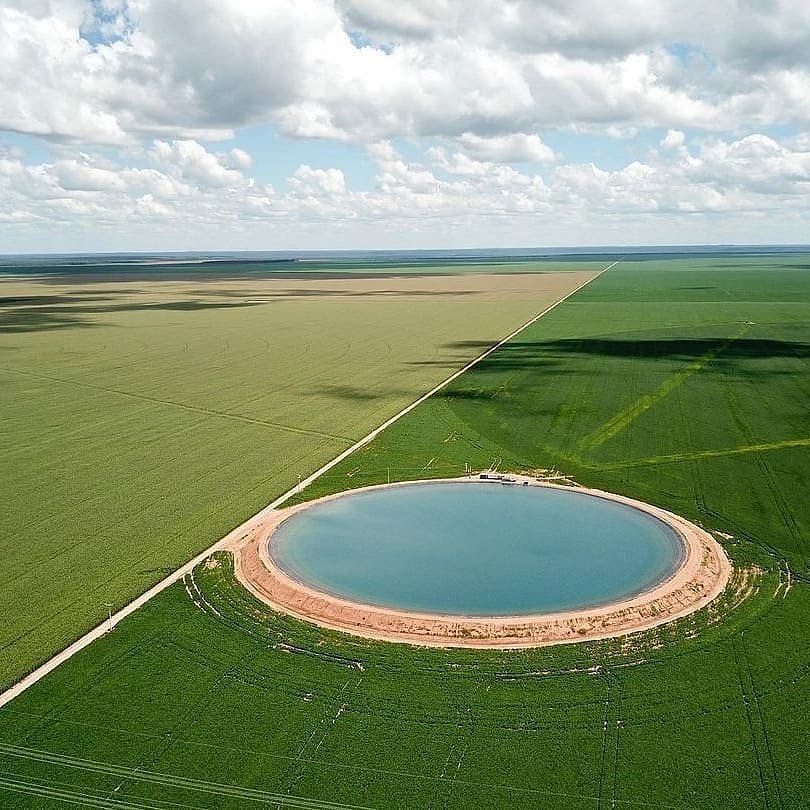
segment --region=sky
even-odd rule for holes
[[[0,253],[91,251],[390,249],[619,245],[810,243],[810,3],[805,0],[222,0],[0,0]]]

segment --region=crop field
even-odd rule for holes
[[[465,257],[460,255],[430,257],[422,255],[397,256],[395,252],[389,254],[372,252],[366,255],[341,258],[331,253],[328,258],[265,259],[236,257],[184,260],[171,253],[171,258],[138,254],[72,256],[67,259],[57,256],[22,256],[0,257],[0,274],[12,275],[23,273],[28,277],[51,278],[56,276],[84,281],[100,280],[104,281],[155,280],[194,281],[232,279],[263,281],[272,278],[300,279],[308,277],[331,279],[348,276],[359,277],[438,275],[468,274],[478,272],[486,274],[525,273],[582,268],[591,265],[598,270],[615,258],[615,253],[569,254],[554,257],[540,256]]]
[[[327,631],[266,610],[234,581],[228,554],[218,554],[0,711],[0,794],[4,808],[60,807],[66,803],[122,808],[373,807],[588,807],[799,808],[810,794],[810,733],[805,715],[810,695],[810,501],[805,494],[810,464],[810,257],[775,257],[625,261],[602,276],[306,489],[304,497],[392,479],[460,474],[466,465],[510,471],[553,469],[582,483],[641,498],[684,515],[721,535],[737,571],[727,592],[707,609],[655,630],[607,641],[518,651],[430,650],[367,641]],[[484,333],[447,339],[440,352],[478,353],[491,339]],[[443,379],[458,360],[436,356],[412,361]]]
[[[463,474],[465,462],[480,470],[498,463],[506,470],[552,468],[582,483],[628,494],[668,508],[734,538],[735,553],[786,561],[800,575],[810,574],[810,501],[804,496],[810,463],[810,263],[807,258],[781,258],[734,266],[718,266],[718,262],[623,262],[523,333],[315,484],[306,497],[383,480],[389,466],[400,479]]]
[[[0,274],[0,420],[2,434],[0,516],[0,685],[7,685],[102,619],[207,546],[436,383],[480,352],[470,342],[480,333],[496,341],[586,279],[594,270],[566,264],[561,272],[392,275],[386,272],[363,278],[262,275],[252,266],[253,278],[208,270],[196,279],[165,269],[121,270],[115,282],[103,281],[113,270],[88,276],[86,268],[55,268],[21,277],[5,266]]]

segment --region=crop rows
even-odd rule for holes
[[[0,542],[5,562],[0,574],[0,685],[9,683],[99,621],[200,551],[468,360],[478,349],[463,342],[472,338],[494,341],[584,279],[581,273],[473,278],[283,279],[163,281],[79,284],[70,278],[1,282],[5,294],[0,303],[0,415],[5,433],[0,468],[3,483]]]
[[[253,806],[246,791],[369,807],[801,807],[810,791],[805,710],[810,694],[810,602],[807,523],[808,423],[810,276],[798,267],[766,267],[761,259],[754,267],[724,268],[710,262],[622,264],[405,418],[304,492],[305,498],[370,482],[461,473],[466,463],[485,468],[497,459],[503,470],[557,469],[578,480],[657,503],[717,530],[736,566],[730,588],[704,611],[643,633],[594,643],[508,652],[422,649],[377,643],[323,630],[265,609],[234,581],[228,554],[218,554],[0,712],[1,744],[96,763],[102,768],[161,775],[161,784],[19,756],[0,751],[2,777],[139,802],[237,808]],[[581,444],[640,398],[665,390],[649,407],[599,445]],[[6,789],[4,807],[40,807],[40,799]],[[233,794],[200,796],[194,782],[230,785]],[[753,323],[740,335],[740,320]]]

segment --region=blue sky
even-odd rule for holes
[[[606,8],[595,0],[494,0],[398,3],[375,0],[277,0],[270,4],[231,0],[41,0],[0,6],[0,238],[9,250],[386,248],[583,244],[806,241],[810,179],[810,6],[793,0],[773,0],[767,14],[756,4],[623,0]]]

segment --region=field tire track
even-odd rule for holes
[[[749,666],[744,668],[740,660],[739,646],[742,642],[740,637],[731,639],[731,646],[751,742],[754,753],[762,794],[763,805],[766,809],[783,806],[778,791],[778,784],[772,758],[764,763],[764,752],[760,750],[768,746],[764,744],[767,739],[761,719],[761,715],[755,718],[752,712],[752,704],[756,705],[756,696]],[[773,785],[776,785],[776,797],[773,796]]]
[[[216,796],[239,799],[253,802],[277,804],[285,807],[316,808],[320,810],[331,810],[362,807],[268,791],[162,773],[47,752],[42,750],[0,743],[0,754],[26,761],[125,779]],[[106,798],[106,802],[96,806],[104,807],[117,806],[115,799]],[[132,805],[138,807],[151,805]]]
[[[747,324],[718,347],[713,348],[670,376],[651,393],[643,395],[634,402],[620,411],[604,424],[581,439],[580,444],[581,449],[595,449],[624,431],[637,419],[657,404],[690,378],[701,371],[717,357],[723,353],[731,344],[749,331],[751,327]]]

